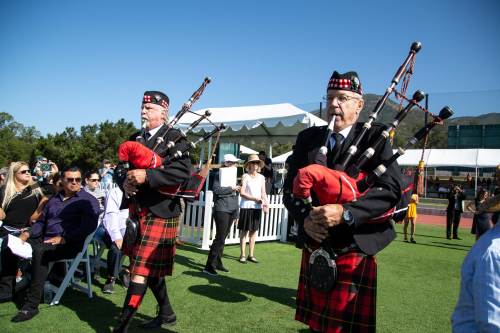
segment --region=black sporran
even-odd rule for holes
[[[125,233],[123,239],[123,247],[127,248],[131,248],[138,242],[139,234],[139,223],[136,219],[128,217],[126,221],[126,228]]]
[[[312,287],[320,291],[325,292],[330,291],[333,287],[337,279],[337,266],[335,260],[336,256],[334,252],[330,253],[323,248],[319,248],[312,253],[309,260],[309,279]]]

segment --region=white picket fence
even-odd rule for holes
[[[215,236],[215,223],[212,218],[213,206],[213,191],[208,191],[205,196],[204,191],[200,195],[199,200],[186,204],[185,212],[181,225],[180,240],[190,243],[201,245],[201,249],[208,250]],[[269,195],[269,214],[262,214],[261,224],[258,232],[256,241],[268,241],[275,240],[286,241],[286,234],[288,217],[288,213],[283,204],[282,195]],[[225,244],[235,244],[239,243],[239,234],[237,223],[234,223],[226,240]]]

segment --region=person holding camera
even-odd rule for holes
[[[102,163],[102,168],[99,169],[98,172],[101,179],[101,188],[105,190],[109,190],[112,186],[113,183],[114,167],[108,159],[104,159]]]
[[[33,173],[36,177],[38,182],[42,184],[46,184],[48,183],[48,179],[53,175],[59,172],[59,170],[56,164],[45,157],[41,156],[40,156],[38,157],[37,158],[37,162],[33,171]]]
[[[458,229],[462,212],[463,212],[463,202],[466,198],[464,193],[462,189],[458,186],[454,186],[450,192],[448,196],[448,201],[446,221],[446,238],[451,240],[451,231],[453,231],[453,239],[461,240],[458,236]]]

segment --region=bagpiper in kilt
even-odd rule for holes
[[[352,250],[338,256],[336,260],[338,274],[335,286],[327,293],[319,291],[310,285],[308,270],[310,253],[306,248],[302,255],[301,270],[299,280],[296,303],[296,312],[295,319],[306,324],[315,331],[332,333],[345,332],[375,332],[376,271],[376,262],[375,257],[369,256],[358,250]]]
[[[294,179],[301,168],[317,162],[318,151],[324,144],[327,131],[327,126],[309,128],[299,133],[293,152],[289,159],[289,169],[284,185],[284,203],[292,216],[299,224],[298,246],[303,250],[297,297],[297,306],[295,319],[308,325],[312,332],[376,332],[376,280],[377,268],[375,255],[395,238],[395,232],[391,221],[384,221],[375,223],[372,219],[381,215],[396,205],[401,195],[401,176],[397,163],[392,164],[370,189],[354,201],[341,204],[326,204],[322,206],[312,192],[313,208],[305,220],[296,210],[291,196]],[[328,121],[334,120],[333,133],[328,142],[326,161],[327,167],[333,169],[362,130],[364,124],[356,121],[364,105],[361,86],[357,73],[349,72],[342,74],[334,72],[329,82],[327,90]],[[311,251],[319,248],[330,249],[336,265],[336,270],[322,270],[327,275],[317,275],[318,270],[313,270],[315,262],[310,262]],[[375,151],[372,160],[363,167],[362,171],[369,172],[392,155],[392,147],[387,143]],[[366,150],[374,139],[380,136],[384,126],[374,123],[358,146],[360,152]],[[335,281],[328,288],[320,289],[322,281]],[[313,280],[320,281],[316,285]]]
[[[130,264],[131,280],[124,303],[119,325],[113,332],[127,332],[130,321],[139,307],[148,287],[150,288],[157,301],[159,308],[157,316],[152,320],[141,325],[144,329],[153,329],[176,324],[176,316],[171,306],[164,277],[172,274],[176,249],[175,244],[177,228],[181,211],[179,198],[161,193],[157,190],[172,187],[177,187],[189,178],[191,171],[191,164],[188,156],[173,158],[176,151],[184,151],[188,146],[187,141],[183,138],[175,142],[174,146],[169,149],[167,143],[179,137],[179,132],[175,129],[168,129],[166,124],[169,102],[168,96],[158,91],[145,91],[141,107],[141,118],[143,122],[143,131],[133,135],[129,140],[140,142],[148,148],[155,151],[162,159],[170,155],[169,161],[157,168],[129,170],[123,183],[124,192],[132,199],[129,208],[129,219],[135,221],[137,226],[137,236],[134,243],[123,250],[130,256]]]
[[[138,222],[140,232],[138,241],[129,248],[124,248],[124,253],[128,255],[130,259],[130,264],[129,269],[131,274],[152,277],[158,277],[171,276],[173,271],[175,253],[176,251],[175,242],[177,234],[177,229],[179,221],[178,217],[164,219],[156,216],[144,209],[140,213],[131,207],[129,215]]]

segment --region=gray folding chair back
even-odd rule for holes
[[[71,259],[64,259],[52,262],[49,265],[49,272],[55,262],[64,262],[66,269],[66,274],[59,288],[51,284],[47,280],[44,290],[48,289],[55,294],[50,303],[50,305],[58,305],[60,300],[66,289],[70,285],[75,289],[81,291],[86,292],[89,298],[93,297],[92,289],[91,266],[88,250],[89,245],[93,239],[95,231],[89,234],[85,240],[82,251],[77,254],[75,258]],[[79,279],[75,278],[75,273],[82,262],[84,264],[86,276],[86,284]]]

